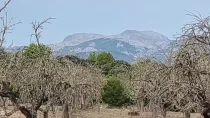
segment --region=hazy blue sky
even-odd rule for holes
[[[7,45],[11,43],[11,40],[13,40],[14,45],[27,45],[30,41],[30,34],[32,33],[31,22],[35,20],[40,21],[44,19],[50,17],[54,17],[58,19],[52,20],[50,24],[46,24],[43,33],[41,41],[43,43],[48,44],[60,42],[68,35],[75,33],[82,32],[86,32],[106,34],[115,34],[120,33],[127,29],[140,30],[150,30],[158,32],[163,34],[171,39],[173,38],[173,35],[180,31],[180,29],[185,23],[189,23],[193,19],[186,15],[188,13],[185,10],[193,12],[198,12],[205,16],[210,15],[210,0],[12,0],[11,4],[9,5],[7,10],[9,17],[14,17],[14,22],[20,21],[21,19],[22,23],[15,27],[14,31],[7,36],[8,40]],[[1,6],[4,0],[0,0]]]

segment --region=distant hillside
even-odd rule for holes
[[[119,34],[107,36],[99,34],[85,33],[79,33],[67,36],[61,43],[49,45],[51,46],[53,50],[55,55],[65,55],[71,53],[77,54],[78,55],[84,58],[88,58],[87,57],[90,52],[103,52],[103,51],[112,53],[115,58],[117,59],[124,60],[130,62],[134,61],[138,56],[142,57],[155,58],[164,61],[171,46],[169,45],[173,44],[173,41],[168,39],[168,38],[161,34],[156,32],[150,31],[141,31],[131,30],[127,30]]]
[[[168,38],[161,34],[156,32],[150,31],[141,31],[131,30],[127,30],[119,34],[107,36],[101,34],[85,33],[78,33],[67,36],[62,42],[55,44],[48,45],[53,49],[53,54],[57,56],[62,55],[74,54],[84,58],[87,58],[89,53],[94,52],[108,52],[112,53],[115,58],[119,60],[124,60],[130,62],[134,61],[137,57],[140,57],[155,58],[159,60],[164,61],[173,44],[174,44],[174,41],[168,39]],[[16,48],[8,49],[11,51],[18,49],[18,47],[14,47]]]

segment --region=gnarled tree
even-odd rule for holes
[[[170,81],[172,80],[170,75],[171,69],[164,64],[151,60],[144,60],[146,61],[141,61],[137,62],[134,66],[135,67],[134,72],[136,73],[133,82],[134,80],[134,84],[138,84],[137,83],[140,85],[133,85],[137,87],[137,97],[140,102],[146,102],[145,100],[146,98],[149,106],[154,108],[155,112],[155,117],[157,117],[157,108],[160,110],[162,117],[166,117],[166,111],[171,109],[170,108],[172,107],[172,103],[171,100],[174,95],[174,90],[173,90],[170,88],[171,84],[174,84]]]
[[[174,86],[171,87],[175,87],[173,88],[177,90],[176,102],[175,104],[182,107],[182,109],[189,109],[189,110],[196,107],[197,108],[201,108],[203,109],[202,113],[204,117],[205,118],[209,118],[210,108],[209,104],[210,96],[210,91],[209,87],[210,79],[209,80],[210,75],[209,71],[210,67],[210,61],[209,63],[210,55],[210,27],[209,22],[210,24],[210,19],[209,17],[205,18],[201,18],[200,16],[193,15],[196,21],[195,22],[191,24],[187,24],[183,29],[183,33],[179,38],[180,43],[181,41],[179,48],[175,51],[173,64],[172,65],[173,70],[171,74],[173,77],[174,81]],[[185,101],[185,104],[183,104],[183,101]]]

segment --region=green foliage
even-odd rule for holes
[[[112,63],[108,63],[104,65],[103,65],[100,67],[102,71],[102,74],[107,75],[109,74],[109,72],[112,68]]]
[[[113,65],[115,62],[114,58],[111,53],[105,52],[100,53],[98,54],[94,52],[93,52],[89,54],[88,59],[89,61],[95,63],[98,67],[102,69],[103,72],[102,73],[106,75],[108,75],[109,71],[111,70],[114,65]]]
[[[94,62],[98,61],[97,60],[97,54],[95,52],[91,52],[88,57],[88,60]]]
[[[110,76],[107,82],[107,84],[103,87],[102,96],[102,100],[110,106],[113,107],[122,107],[124,105],[129,104],[131,103],[131,99],[130,99],[128,94],[125,89],[122,83],[118,78],[114,76]]]
[[[64,58],[65,58],[72,61],[74,63],[78,65],[87,66],[93,65],[95,64],[91,61],[86,59],[82,59],[77,56],[71,55],[67,55],[63,57],[57,57],[58,60]]]
[[[124,61],[121,61],[117,60],[113,62],[112,61],[111,68],[108,73],[108,75],[113,75],[117,76],[119,74],[128,74],[128,73],[131,69],[131,65],[128,63]]]
[[[112,62],[104,65],[102,66],[101,67],[101,68],[103,72],[103,74],[110,76],[115,75],[113,76],[118,76],[116,75],[124,73],[128,74],[128,73],[131,69],[131,65],[128,63],[124,61],[116,60]]]
[[[24,50],[23,55],[28,58],[33,59],[44,57],[49,57],[51,54],[51,49],[48,47],[42,44],[40,45],[32,43],[25,49]]]
[[[100,52],[97,56],[97,59],[96,64],[99,65],[104,65],[110,63],[114,61],[114,58],[111,53],[103,52],[101,54]]]
[[[110,53],[104,52],[97,54],[95,52],[91,52],[93,53],[90,53],[88,59],[89,61],[94,63],[102,70],[102,74],[109,76],[113,76],[124,75],[122,76],[126,75],[127,76],[123,78],[129,78],[129,71],[131,70],[131,66],[128,62],[120,60],[114,60],[114,58]]]

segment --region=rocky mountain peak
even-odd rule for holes
[[[64,42],[75,40],[82,40],[80,41],[86,40],[98,38],[102,37],[104,36],[100,34],[88,33],[77,33],[70,35],[66,37],[63,41]]]
[[[122,32],[121,35],[128,35],[139,34],[140,32],[141,31],[133,30],[126,30]]]
[[[53,54],[58,56],[61,55],[67,55],[73,52],[73,53],[85,58],[87,58],[88,54],[91,52],[108,52],[112,53],[115,58],[121,60],[127,61],[130,62],[134,61],[137,57],[141,56],[142,57],[146,56],[147,57],[154,57],[160,60],[164,60],[167,53],[170,49],[171,44],[173,44],[173,41],[168,39],[167,37],[159,33],[152,31],[145,31],[129,30],[125,30],[125,31],[121,33],[108,36],[100,34],[90,33],[76,33],[68,36],[61,42],[56,44],[52,44],[48,46],[52,48]]]

